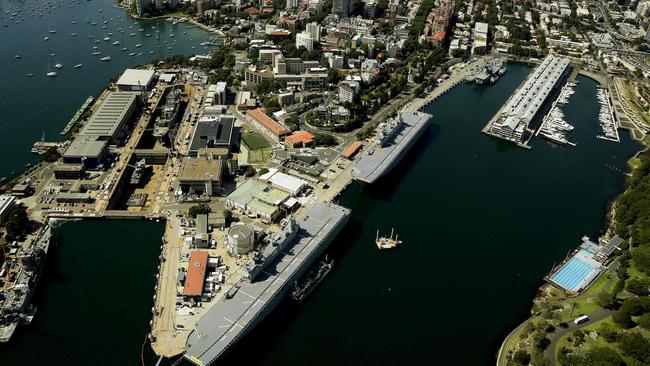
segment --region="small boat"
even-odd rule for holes
[[[102,53],[100,51],[96,51],[91,54],[93,55],[99,55]]]
[[[54,77],[58,76],[58,73],[55,71],[51,71],[46,74],[48,78],[49,77]]]
[[[104,39],[103,40],[107,42],[110,41],[111,38],[109,37],[104,37]]]
[[[48,41],[49,39],[49,37],[44,37],[43,39],[44,41]]]
[[[138,48],[142,46],[143,45],[139,43],[134,46],[137,48]]]
[[[109,56],[108,56],[101,58],[100,61],[104,61],[107,62],[111,60],[111,57]]]
[[[155,52],[153,51],[149,51],[149,54],[153,54]]]
[[[112,44],[115,46],[119,45],[121,43],[118,41],[114,41]]]
[[[129,48],[125,47],[120,50],[122,51],[127,51],[128,49]]]
[[[93,48],[92,46],[93,50],[97,50],[98,48],[98,46],[93,46]]]
[[[74,37],[77,36],[77,33],[70,33],[70,36]]]
[[[64,66],[64,65],[60,63],[57,63],[53,66],[58,69],[62,69]]]
[[[135,53],[131,52],[133,53],[129,53],[128,56],[134,56],[137,54]]]
[[[29,73],[28,72],[27,77],[32,77],[36,75],[33,73]]]
[[[89,39],[93,39],[94,37],[94,35],[89,35],[88,37]]]
[[[23,58],[22,57],[20,54],[16,54],[14,57],[14,58],[19,59]]]
[[[83,64],[78,64],[73,66],[75,67],[73,68],[79,68],[83,67]]]

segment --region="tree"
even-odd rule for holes
[[[209,206],[205,204],[201,204],[190,207],[188,211],[189,215],[193,218],[195,218],[200,214],[207,214],[211,212],[211,210]]]
[[[516,365],[527,365],[529,364],[531,359],[530,354],[523,350],[519,350],[514,353],[512,360]]]
[[[337,140],[336,139],[333,135],[325,133],[317,133],[314,138],[314,144],[317,146],[333,146],[337,144]]]
[[[645,246],[641,246],[633,251],[632,252],[632,257],[637,268],[640,271],[650,276],[650,244]]]
[[[618,344],[623,353],[627,356],[644,363],[650,363],[650,342],[646,339],[639,333],[630,332],[624,334],[619,341]]]
[[[27,233],[28,233],[30,224],[28,215],[27,214],[27,208],[21,204],[13,207],[6,218],[4,223],[7,234],[6,237],[6,241],[11,242],[11,241],[24,238]]]
[[[641,296],[645,296],[650,294],[650,278],[646,278],[640,279],[635,277],[628,280],[626,286],[626,290],[636,295]]]
[[[613,309],[618,305],[617,300],[615,294],[612,292],[604,290],[598,294],[597,303],[597,304],[603,308],[608,309]]]
[[[642,315],[637,319],[637,323],[642,327],[646,329],[650,330],[650,313],[646,313]]]

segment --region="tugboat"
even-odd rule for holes
[[[294,288],[290,294],[290,298],[295,301],[302,302],[324,278],[332,269],[333,261],[328,260],[327,255],[324,260],[319,261],[308,273],[300,284],[297,280]]]
[[[391,249],[395,248],[400,244],[402,244],[402,241],[398,240],[398,235],[394,235],[394,229],[391,229],[391,233],[390,237],[380,237],[379,234],[379,229],[377,232],[375,243],[379,249]]]

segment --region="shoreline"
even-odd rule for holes
[[[520,323],[505,336],[496,354],[496,366],[505,366],[507,361],[505,358],[512,342],[512,338],[525,326],[539,317],[539,314],[532,314]],[[614,197],[608,202],[604,223],[601,227],[604,233],[607,233],[614,229],[615,224],[614,213],[616,200],[626,192],[629,187],[629,183],[627,178],[621,190],[616,193]],[[637,168],[630,164],[631,160],[637,158],[642,154],[650,151],[650,145],[643,140],[635,139],[631,131],[627,128],[620,126],[618,127],[625,130],[631,135],[633,141],[637,141],[642,145],[640,150],[627,160],[627,164],[630,168],[629,174],[632,174]],[[537,293],[532,299],[532,304],[536,303],[543,291],[540,290],[549,285],[545,283],[538,287]],[[587,75],[581,70],[577,73],[597,82],[603,87],[601,80],[594,78],[595,74]],[[583,293],[596,282],[596,280],[609,271],[609,265],[608,268],[589,284],[589,286],[583,290]],[[567,297],[568,300],[579,296],[581,294]],[[555,360],[551,360],[551,364],[555,364]],[[531,313],[534,307],[531,306]]]
[[[115,6],[125,11],[128,16],[133,19],[140,20],[155,20],[171,18],[178,19],[187,19],[185,20],[198,28],[211,33],[218,33],[219,30],[216,29],[201,23],[197,21],[188,15],[180,15],[171,13],[166,15],[161,15],[150,17],[142,17],[132,13],[129,8],[123,5],[115,3]]]

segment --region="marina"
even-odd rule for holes
[[[596,94],[600,108],[598,119],[601,130],[601,134],[597,135],[598,138],[614,142],[620,142],[620,137],[618,133],[618,126],[614,114],[608,89],[599,88]]]
[[[575,128],[567,122],[561,108],[568,103],[570,97],[575,93],[573,88],[577,85],[569,81],[562,89],[556,100],[552,105],[550,110],[547,115],[543,118],[541,126],[536,133],[536,135],[541,134],[543,137],[552,142],[562,146],[567,145],[575,146],[575,143],[570,142],[567,135]]]

